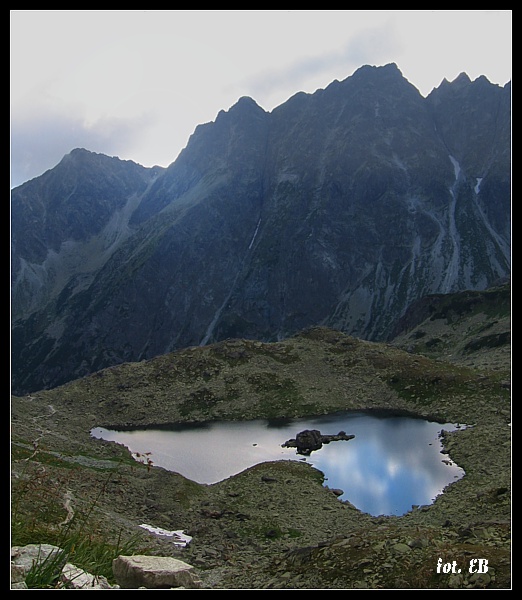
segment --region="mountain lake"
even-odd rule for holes
[[[226,422],[209,422],[197,424],[183,424],[151,429],[116,431],[98,427],[90,431],[93,437],[123,444],[133,453],[134,458],[180,474],[193,481],[203,484],[214,484],[261,462],[280,460],[296,460],[305,461],[324,473],[326,485],[330,488],[343,491],[340,500],[349,502],[362,511],[374,515],[401,515],[411,510],[413,505],[431,504],[444,488],[464,476],[464,471],[441,452],[440,430],[452,431],[465,425],[432,422],[422,419],[383,413],[343,412],[312,418]],[[332,441],[306,456],[297,453],[296,448],[281,447],[285,442],[296,437],[298,433],[307,429],[317,429],[324,435],[335,435],[342,431],[355,437],[349,440]]]

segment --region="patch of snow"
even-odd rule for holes
[[[460,166],[458,162],[454,157],[450,155],[449,157],[453,165],[455,174],[455,180],[458,180],[460,172]]]
[[[192,537],[184,534],[182,530],[175,531],[171,531],[156,527],[146,524],[141,524],[140,527],[145,529],[157,536],[164,538],[168,538],[173,537],[173,543],[178,546],[185,547],[192,539]]]
[[[261,221],[261,217],[258,222],[254,233],[248,248],[250,250],[253,244],[258,232]]]

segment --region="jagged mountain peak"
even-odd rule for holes
[[[472,82],[469,77],[465,72],[461,72],[456,78],[450,81],[446,78],[443,79],[439,87],[443,87],[452,86],[456,87],[466,85]]]
[[[448,79],[444,78],[439,86],[433,89],[430,95],[435,96],[442,94],[451,93],[457,95],[467,92],[478,92],[483,90],[489,95],[495,88],[499,90],[503,88],[497,84],[492,84],[486,76],[482,75],[473,80],[464,72],[461,72],[456,78],[449,82]],[[505,87],[510,87],[510,83],[507,83]]]
[[[371,75],[372,76],[378,76],[380,77],[384,75],[389,76],[395,76],[404,77],[401,71],[395,62],[391,62],[384,65],[371,65],[367,64],[360,67],[353,73],[352,77],[359,77]]]
[[[134,161],[122,159],[116,156],[109,156],[102,153],[94,152],[84,148],[78,147],[80,148],[75,148],[63,157],[61,163],[65,164],[76,163],[76,164],[83,163],[87,164],[88,163],[94,164],[102,162],[108,163],[109,161],[115,162],[133,164],[139,164]]]
[[[342,92],[349,88],[357,88],[364,89],[368,86],[375,87],[383,91],[388,90],[390,86],[398,85],[400,86],[404,85],[410,87],[409,83],[395,63],[390,63],[382,66],[365,65],[356,70],[352,75],[346,78],[341,81],[335,80],[326,87],[325,90],[318,90],[319,94],[322,91],[332,91],[336,90]]]
[[[366,65],[361,67],[357,70],[352,75],[341,82],[343,84],[349,83],[355,86],[363,84],[375,86],[383,90],[410,88],[414,89],[419,94],[418,90],[406,79],[401,71],[395,63],[390,63],[380,66]]]
[[[94,152],[86,149],[82,147],[78,147],[70,151],[70,153],[65,156],[64,159],[71,158],[87,156],[93,156],[98,154]]]
[[[239,98],[237,102],[230,107],[227,111],[223,110],[220,110],[214,122],[217,123],[236,121],[241,119],[261,116],[261,117],[267,114],[265,110],[257,104],[255,100],[248,96],[244,96]]]
[[[137,175],[146,179],[151,175],[156,176],[166,169],[159,166],[147,168],[132,160],[122,159],[117,156],[111,156],[81,148],[75,148],[65,155],[55,168],[47,171],[43,176],[43,181],[48,180],[52,181],[57,177],[66,181],[69,176],[80,185],[83,179],[93,176],[101,181],[105,177],[109,179],[116,179],[120,176],[125,177],[125,172],[133,177]]]
[[[256,111],[260,111],[265,112],[263,108],[258,105],[256,101],[252,98],[248,96],[243,96],[238,99],[238,101],[229,109],[229,113],[240,110],[248,110],[252,109]]]
[[[463,85],[467,85],[471,83],[471,80],[469,76],[465,72],[461,72],[452,82],[453,85],[458,85],[462,86]]]

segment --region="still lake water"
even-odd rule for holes
[[[342,500],[347,500],[361,510],[373,515],[401,515],[411,510],[412,505],[431,504],[447,485],[456,481],[464,475],[464,471],[441,453],[440,430],[452,431],[459,427],[450,423],[443,424],[403,416],[379,415],[360,412],[346,412],[314,418],[305,418],[280,421],[212,422],[195,425],[178,425],[170,428],[120,431],[96,428],[91,431],[92,436],[125,445],[133,453],[148,454],[153,464],[178,473],[193,481],[204,484],[216,483],[261,462],[277,460],[304,460],[324,473],[326,486],[343,490]],[[281,448],[282,444],[304,429],[318,429],[324,435],[336,434],[340,431],[355,435],[354,439],[329,443],[307,457],[297,454],[296,448]]]

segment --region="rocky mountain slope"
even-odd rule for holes
[[[38,523],[41,537],[43,523],[57,529],[70,512],[87,512],[89,535],[118,540],[138,540],[141,552],[177,557],[194,566],[207,589],[356,589],[509,588],[511,584],[511,479],[510,338],[501,334],[510,329],[510,290],[508,285],[483,292],[437,296],[408,316],[399,336],[387,344],[361,340],[327,328],[314,327],[276,343],[237,339],[184,349],[145,361],[115,366],[51,390],[12,398],[12,465],[14,502],[18,502],[16,520]],[[324,484],[322,473],[304,463],[289,461],[263,463],[213,485],[199,485],[177,474],[132,460],[125,447],[89,436],[94,426],[139,426],[191,421],[315,415],[350,409],[383,409],[402,411],[468,426],[443,435],[444,453],[465,470],[466,476],[447,487],[432,505],[417,507],[402,517],[372,517],[339,500]],[[139,528],[142,522],[169,530],[184,530],[193,540],[184,549]],[[436,572],[439,558],[446,564],[456,561],[462,572]],[[474,559],[488,560],[486,573],[469,572]],[[502,325],[495,343],[487,336]],[[454,335],[459,340],[453,352],[448,345]],[[399,347],[414,344],[407,352]]]
[[[282,340],[309,326],[323,325],[372,341],[388,339],[392,325],[411,303],[426,295],[463,290],[483,290],[510,271],[510,85],[501,88],[480,77],[472,82],[464,73],[452,82],[445,81],[425,99],[394,65],[361,68],[350,77],[311,94],[298,93],[268,114],[250,98],[241,98],[228,112],[221,111],[214,122],[198,126],[178,159],[166,169],[146,169],[133,163],[77,149],[52,170],[12,191],[12,360],[13,392],[20,394],[55,386],[115,364],[146,359],[178,349],[237,337],[267,342]]]
[[[397,324],[392,334],[392,343],[396,346],[411,352],[422,354],[429,357],[476,368],[485,365],[490,369],[504,368],[510,359],[511,325],[511,286],[509,282],[480,291],[468,291],[452,294],[441,294],[427,296],[412,304]]]

